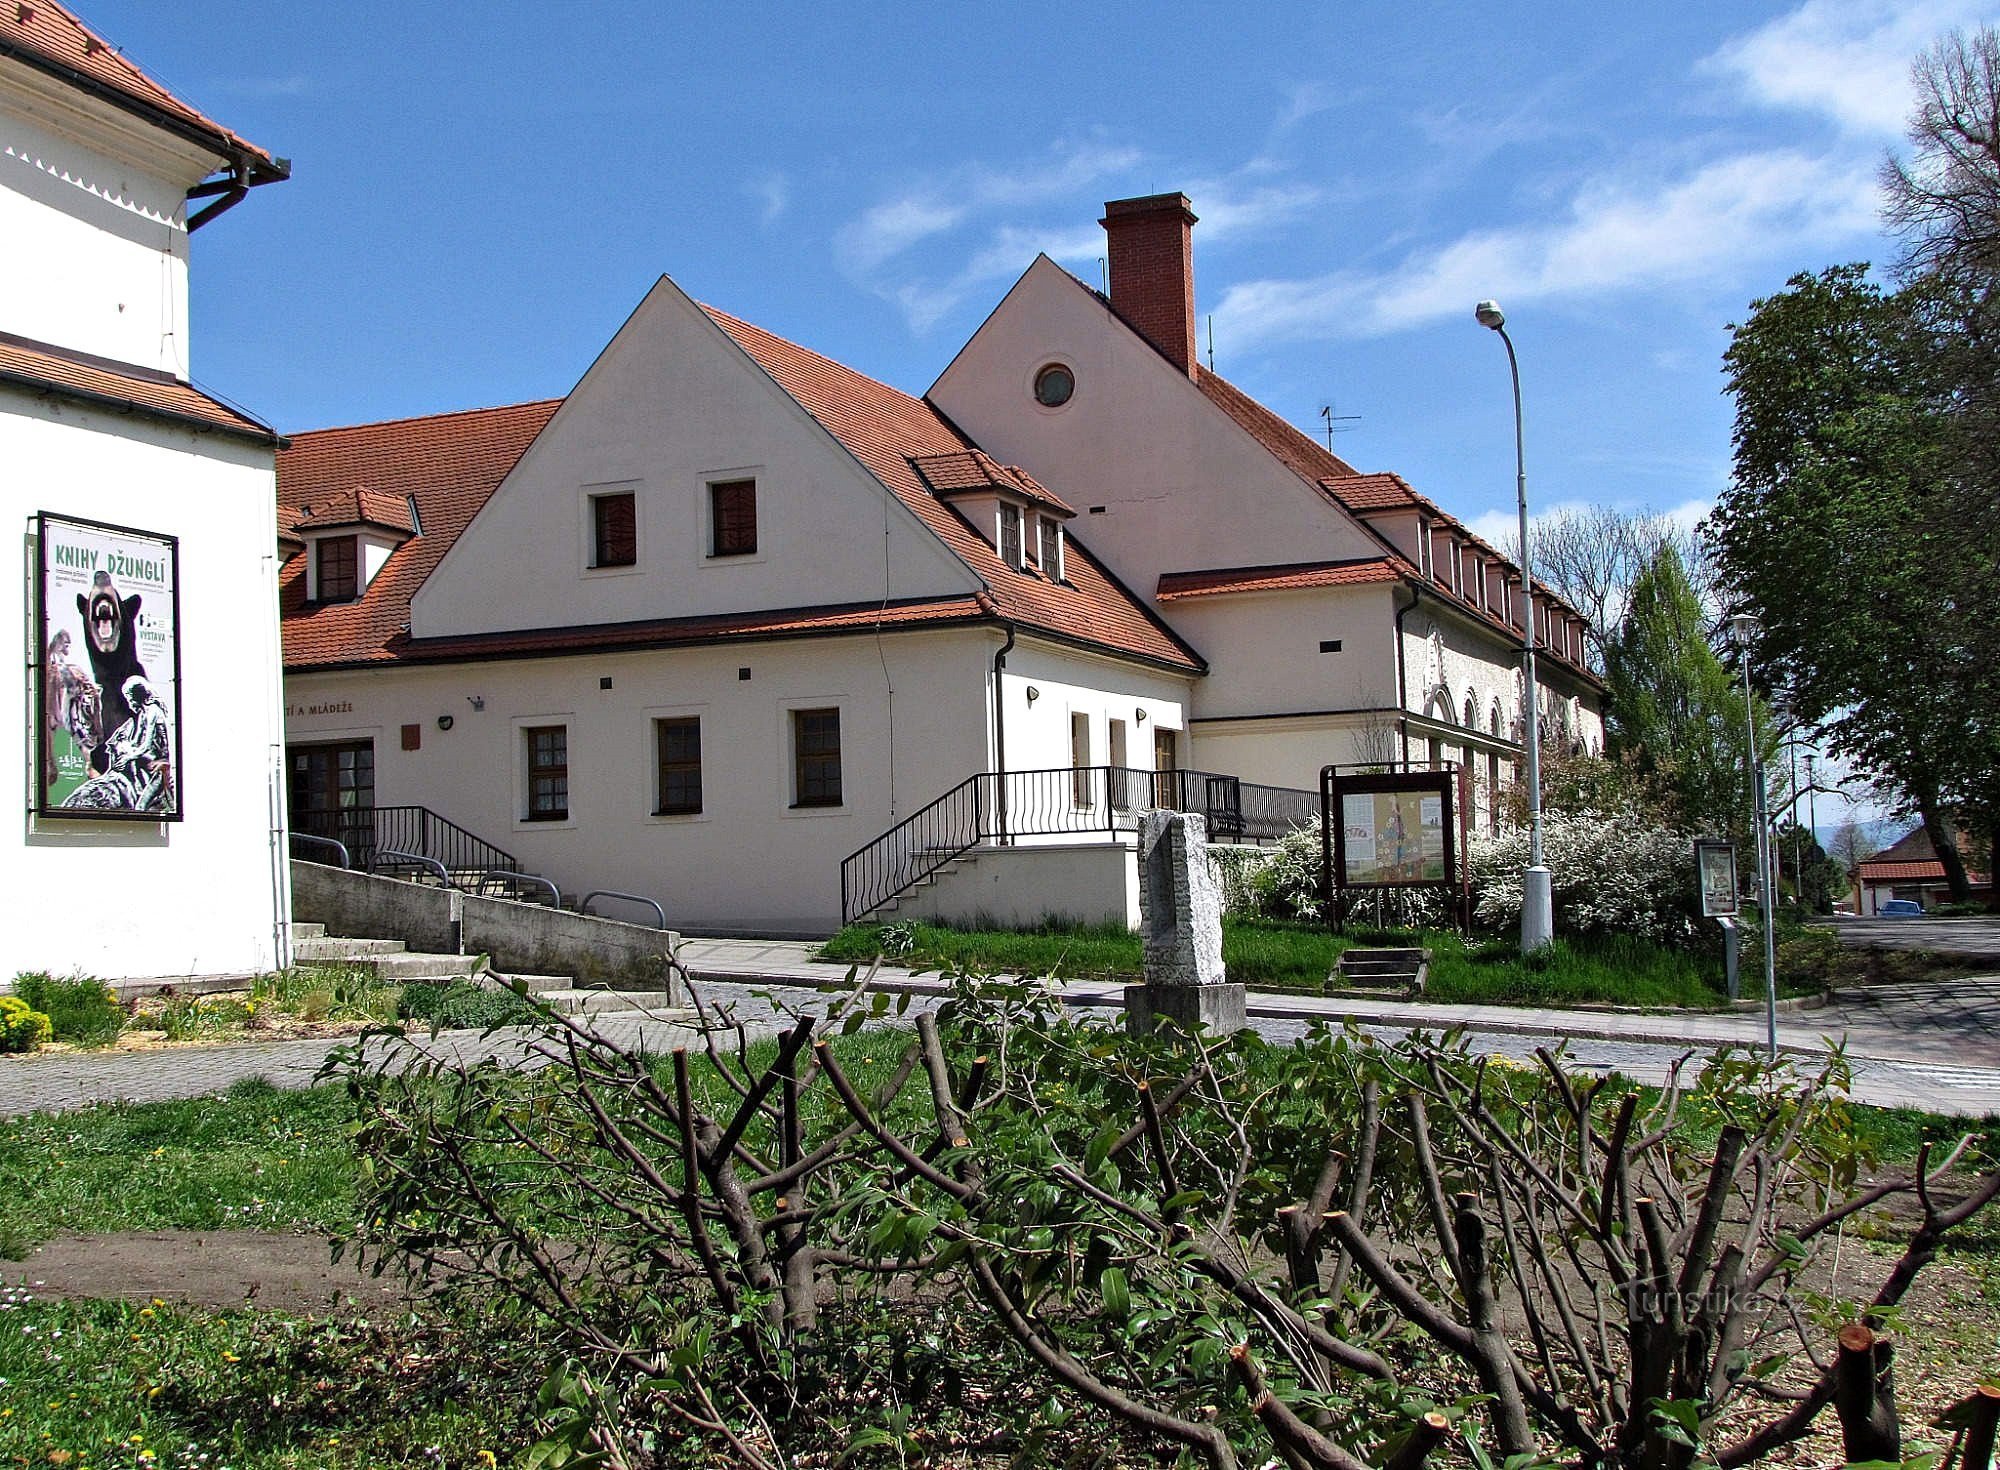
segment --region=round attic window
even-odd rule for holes
[[[1058,407],[1068,402],[1073,395],[1075,383],[1071,369],[1061,363],[1052,363],[1043,367],[1036,375],[1034,389],[1036,400],[1045,407]]]

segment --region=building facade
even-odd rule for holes
[[[1192,360],[1191,210],[1172,196],[1110,205],[1111,300],[1039,258],[923,399],[900,392],[691,299],[663,278],[564,399],[295,435],[279,462],[290,796],[296,828],[375,845],[388,821],[341,814],[426,808],[562,890],[641,893],[687,931],[819,933],[857,910],[842,861],[914,823],[907,848],[962,840],[922,835],[972,782],[988,861],[983,901],[1013,917],[1064,911],[1065,889],[1119,890],[1057,853],[1088,829],[1115,841],[1134,805],[1169,799],[1167,773],[1205,773],[1305,793],[1329,761],[1458,762],[1482,821],[1520,751],[1520,577],[1501,556],[1393,475],[1362,475]],[[1587,748],[1601,743],[1596,680],[1582,667],[1582,621],[1537,588],[1548,728]]]
[[[0,976],[43,969],[108,977],[261,970],[285,962],[288,921],[273,506],[275,433],[189,383],[189,236],[259,186],[286,177],[288,166],[160,87],[60,4],[40,0],[0,9],[0,230],[9,264],[0,284],[0,489],[20,539],[19,584],[6,612],[30,675],[0,694],[6,758],[24,779],[27,815],[0,844]]]

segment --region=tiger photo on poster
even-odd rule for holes
[[[178,605],[178,538],[45,512],[36,517],[39,552],[36,811],[43,817],[172,821],[181,819]]]

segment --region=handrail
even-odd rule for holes
[[[304,843],[330,848],[338,855],[340,868],[349,869],[353,866],[351,857],[346,846],[336,839],[321,837],[308,833],[292,831],[287,835],[293,843]]]
[[[441,864],[448,872],[520,871],[521,865],[516,857],[423,805],[357,806],[293,814],[292,829],[304,838],[339,840],[350,854],[350,866],[372,872],[377,852],[392,851],[424,857]]]
[[[561,891],[553,881],[539,875],[505,870],[493,870],[480,875],[479,888],[482,894],[489,883],[496,883],[503,887],[527,885],[539,885],[550,893],[550,906],[560,908],[562,904]]]
[[[842,860],[842,923],[850,923],[891,901],[986,840],[1008,843],[1019,837],[1136,832],[1147,811],[1160,809],[1203,814],[1212,835],[1225,840],[1272,841],[1299,827],[1310,827],[1317,816],[1317,793],[1245,783],[1235,776],[1184,770],[1152,771],[1107,765],[975,774]]]
[[[432,858],[391,848],[377,848],[375,854],[376,866],[415,866],[434,874],[443,886],[452,887],[450,874],[443,864]]]
[[[577,912],[588,915],[591,902],[599,898],[611,898],[648,906],[653,910],[658,919],[657,928],[665,931],[667,924],[663,907],[655,900],[648,897],[612,890],[595,890],[586,895],[579,904]]]

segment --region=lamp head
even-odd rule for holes
[[[1492,300],[1486,300],[1478,303],[1475,309],[1475,315],[1480,324],[1496,331],[1502,329],[1505,324],[1505,317],[1498,303]]]
[[[1739,613],[1729,618],[1733,638],[1739,647],[1747,648],[1754,640],[1760,629],[1760,622],[1753,614]]]

